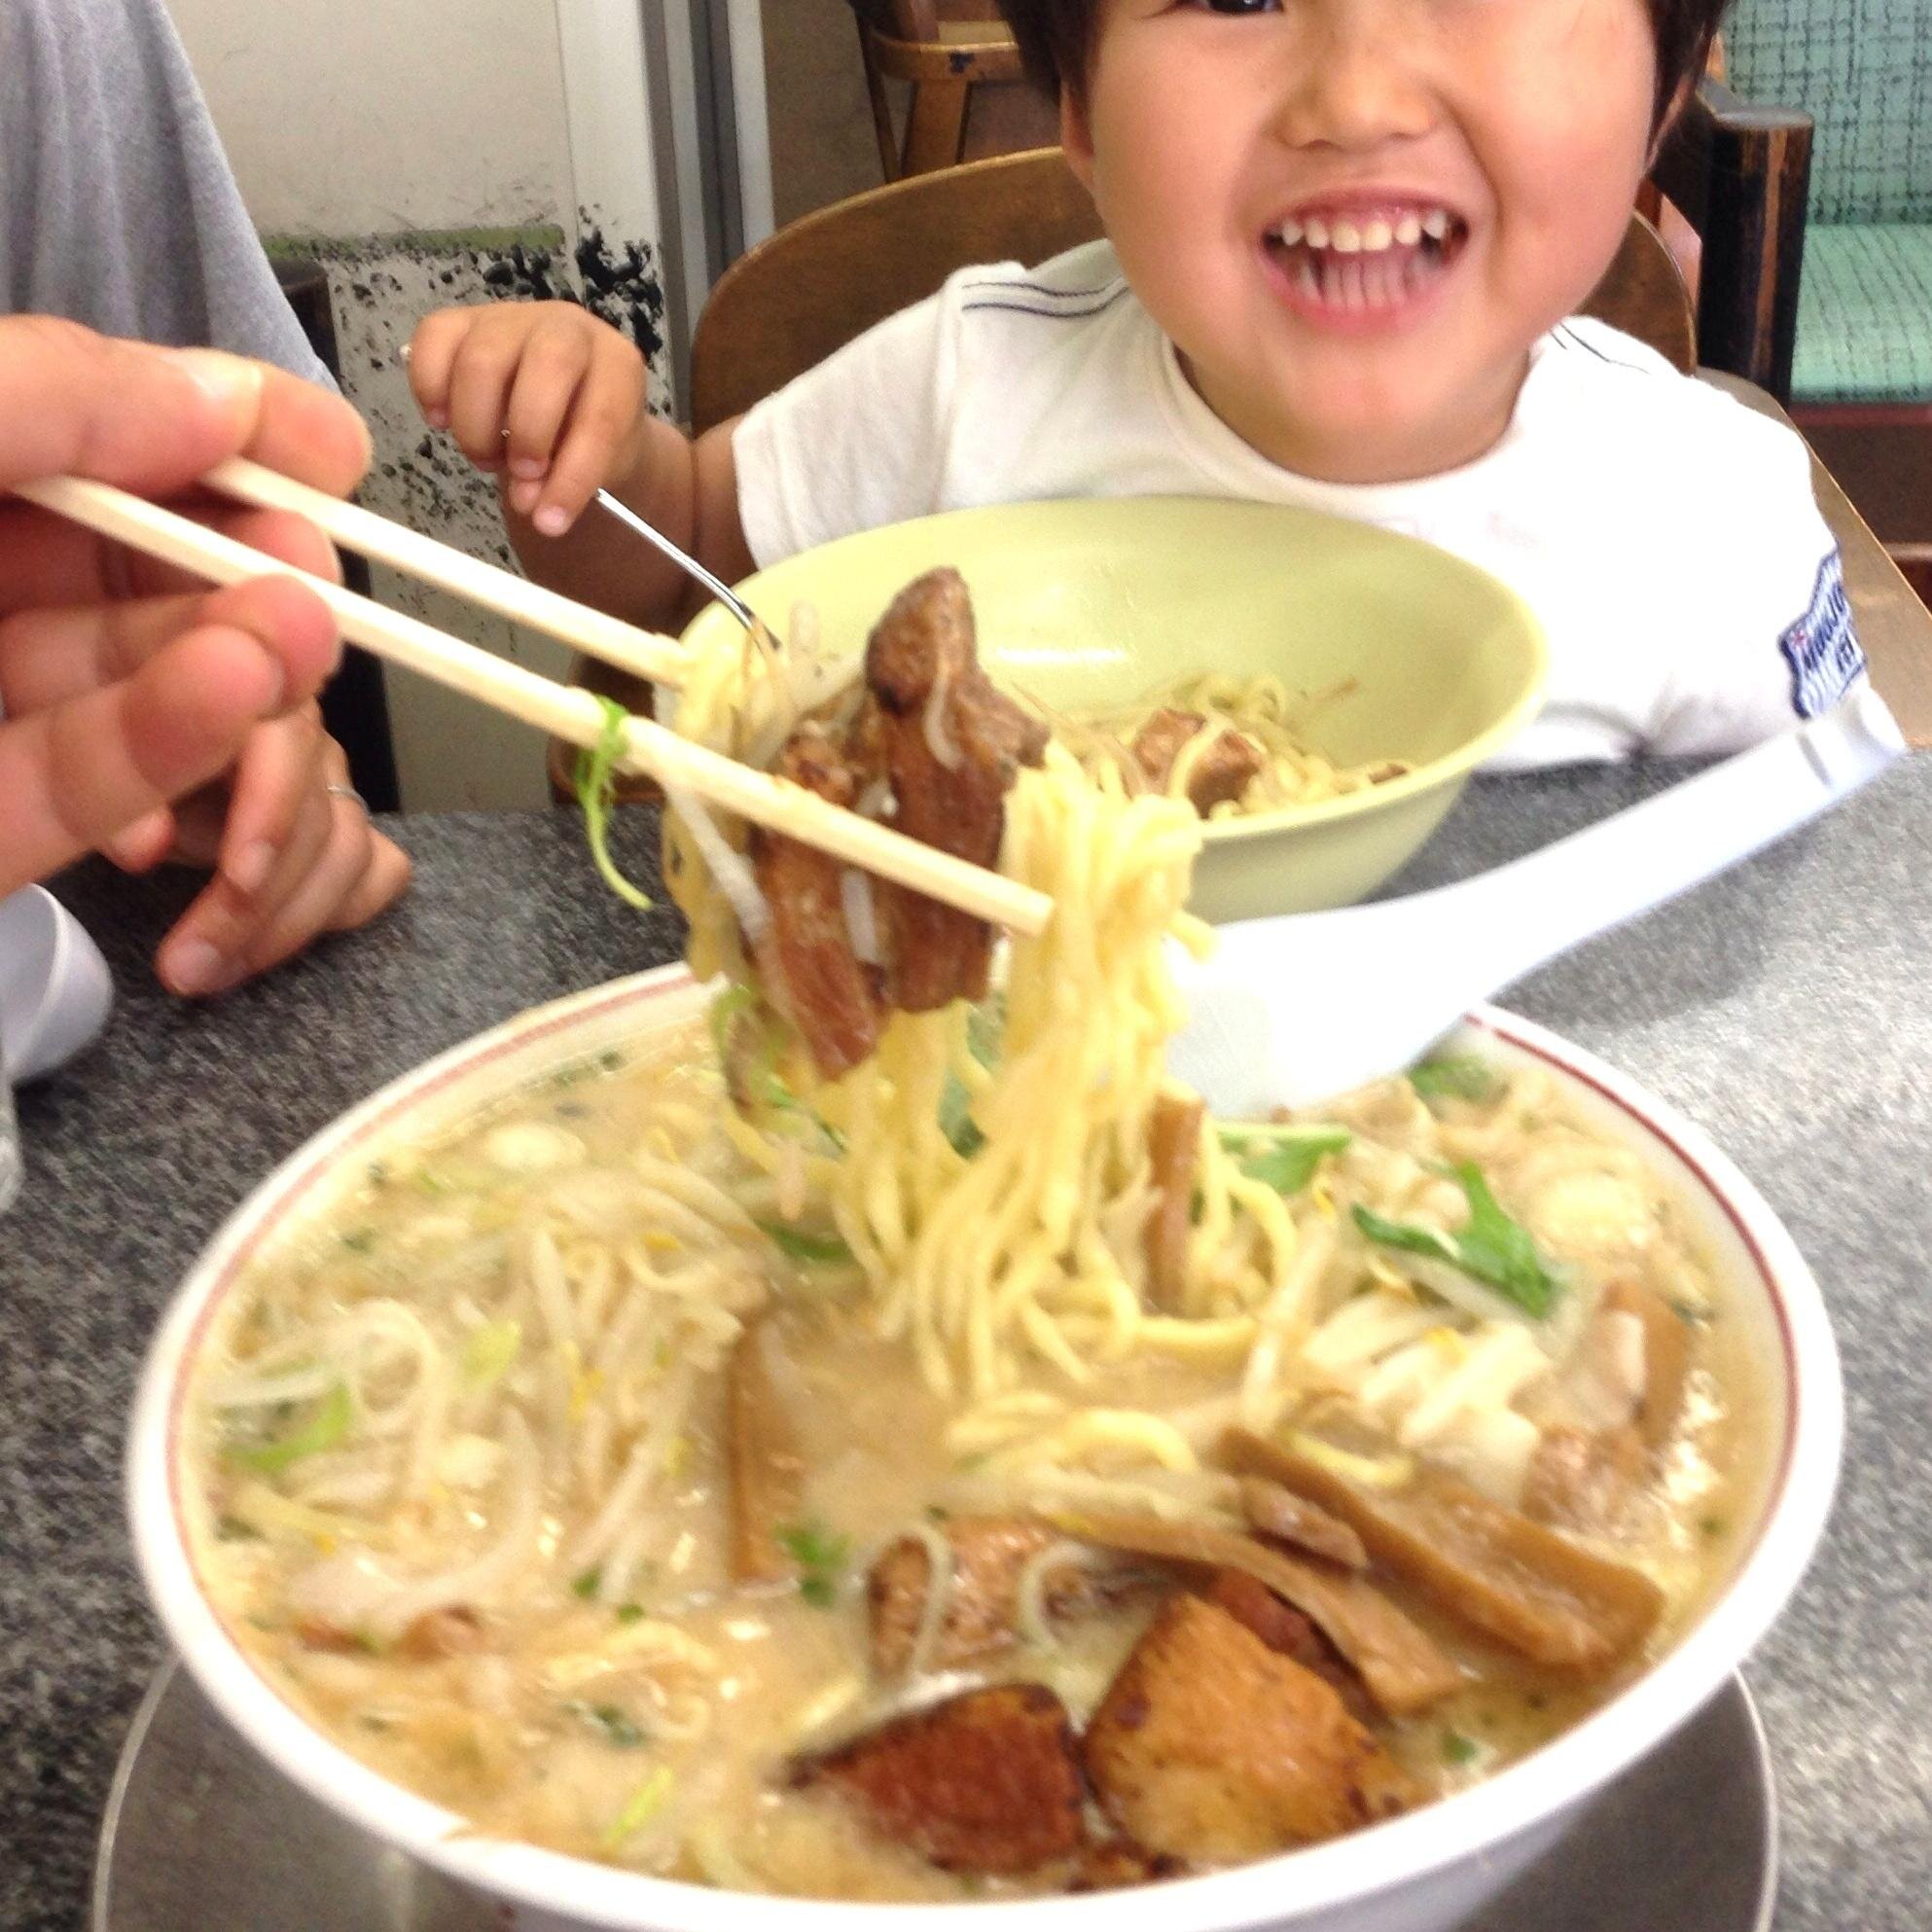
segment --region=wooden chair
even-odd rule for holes
[[[1092,202],[1054,148],[994,159],[886,185],[790,223],[733,265],[711,292],[691,346],[691,417],[696,434],[734,417],[889,314],[935,292],[953,269],[973,263],[1011,260],[1031,266],[1100,234]],[[1649,221],[1634,213],[1625,242],[1585,310],[1649,342],[1683,371],[1696,367],[1696,321],[1684,277]],[[577,680],[634,707],[649,695],[636,682],[603,664],[579,659]],[[569,798],[574,752],[553,745],[552,781],[558,798]],[[647,783],[625,796],[654,795]]]
[[[1056,116],[1053,104],[1026,85],[1017,44],[999,16],[995,0],[852,0],[884,180],[889,182],[992,155],[1031,147],[1053,137]],[[895,132],[888,82],[910,88],[903,136]]]

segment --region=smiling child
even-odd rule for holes
[[[693,442],[644,411],[642,364],[620,337],[566,304],[441,310],[419,328],[411,372],[424,413],[503,477],[508,522],[532,575],[643,624],[667,626],[689,607],[690,588],[601,519],[575,522],[593,486],[611,487],[729,579],[852,531],[949,508],[1057,497],[1183,493],[1293,503],[1421,536],[1485,566],[1522,593],[1548,628],[1554,661],[1547,707],[1500,763],[1732,751],[1829,706],[1863,672],[1833,538],[1814,505],[1801,440],[1602,323],[1575,316],[1615,254],[1661,129],[1702,67],[1723,0],[1003,0],[1030,67],[1058,90],[1067,161],[1093,196],[1107,237],[1028,270],[1010,263],[967,269],[738,418]]]

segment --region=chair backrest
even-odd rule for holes
[[[698,432],[741,412],[887,316],[936,291],[951,271],[971,264],[1012,260],[1030,266],[1101,233],[1094,207],[1055,149],[1042,149],[895,182],[819,210],[782,229],[734,264],[713,290],[698,325],[692,349],[692,417]],[[1696,366],[1694,311],[1682,276],[1654,228],[1633,214],[1631,229],[1586,310],[1649,342],[1682,370]]]
[[[733,264],[713,290],[700,316],[692,346],[692,419],[697,432],[737,414],[889,315],[938,290],[951,271],[974,263],[1018,260],[1029,267],[1101,233],[1091,200],[1067,169],[1058,149],[1040,149],[907,178],[833,204],[789,224]]]
[[[1932,223],[1932,35],[1921,0],[1744,0],[1727,20],[1728,85],[1745,100],[1802,110],[1815,118],[1809,198],[1810,218],[1822,224]]]

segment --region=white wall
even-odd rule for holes
[[[409,392],[401,352],[419,317],[433,307],[534,293],[532,268],[554,287],[580,285],[572,257],[582,230],[603,233],[606,261],[622,261],[628,243],[645,244],[645,269],[620,286],[608,312],[617,321],[659,300],[654,205],[648,177],[612,208],[603,188],[616,158],[628,181],[630,158],[651,153],[642,67],[610,54],[610,36],[586,42],[587,16],[636,19],[636,0],[169,0],[254,220],[272,243],[322,258],[329,269],[345,390],[373,425],[378,453],[363,497],[370,507],[497,562],[510,562],[492,489],[445,437],[428,437]],[[548,797],[536,734],[394,670],[386,677],[405,805],[413,810],[537,804]],[[377,567],[376,595],[555,677],[567,668],[564,651]],[[653,353],[654,389],[667,388],[667,358]],[[586,67],[604,93],[586,112]],[[626,110],[640,122],[624,140]]]
[[[340,236],[556,220],[573,208],[556,11],[551,0],[171,0],[171,7],[256,221],[267,232]]]

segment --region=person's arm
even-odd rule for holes
[[[675,630],[706,596],[683,572],[590,501],[599,486],[610,490],[729,583],[744,575],[752,564],[738,518],[730,423],[695,441],[647,410],[648,375],[641,355],[621,334],[572,303],[475,304],[437,311],[420,323],[410,347],[409,374],[419,406],[432,428],[448,430],[470,460],[497,479],[507,529],[528,575],[541,584],[650,629]]]

